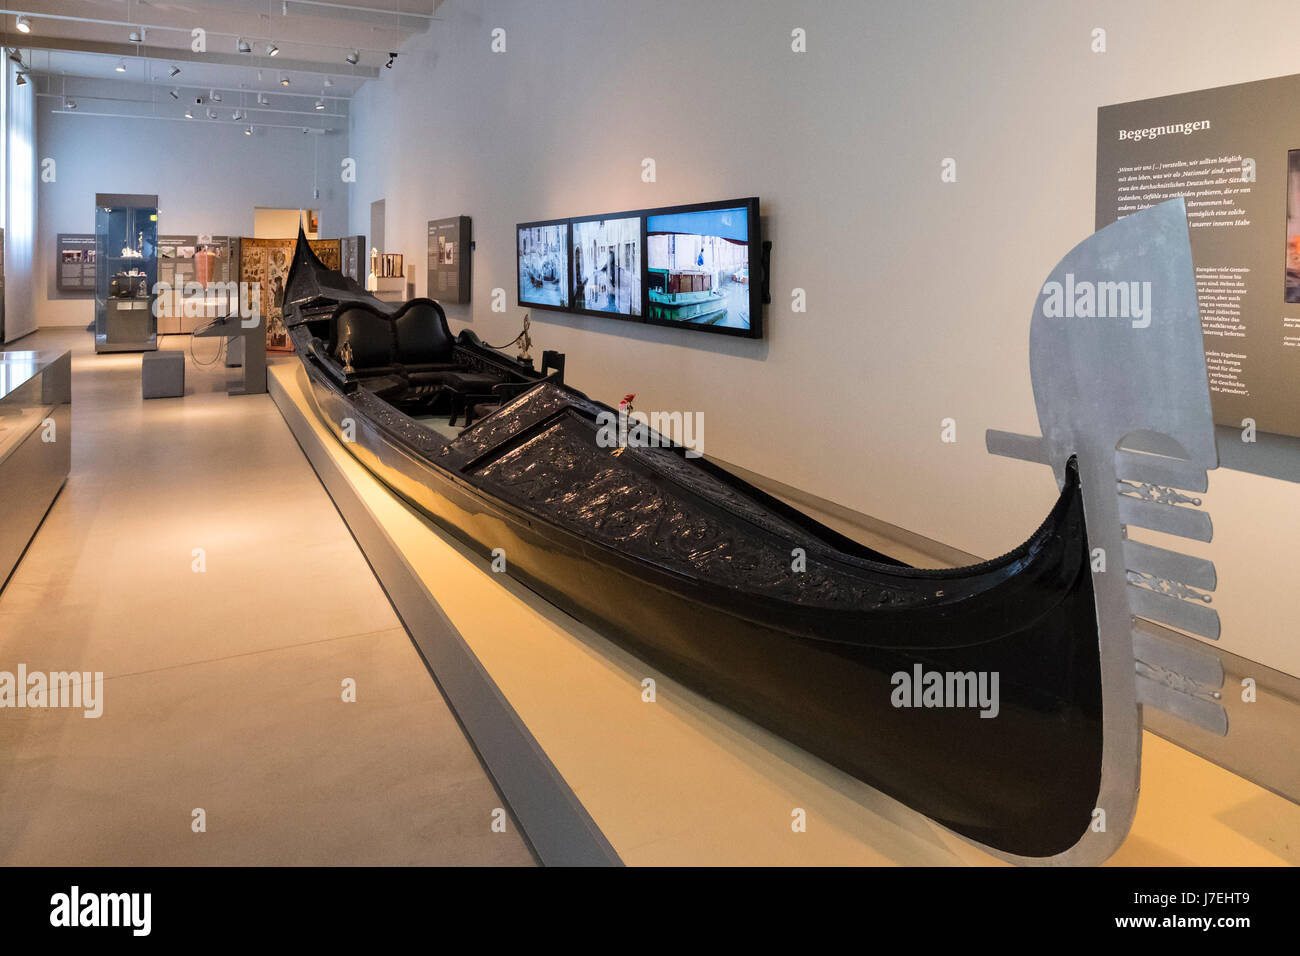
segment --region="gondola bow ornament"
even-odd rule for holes
[[[1227,734],[1227,716],[1219,701],[1224,669],[1210,649],[1172,633],[1165,625],[1214,641],[1220,636],[1219,615],[1207,605],[1217,582],[1212,562],[1134,539],[1129,531],[1143,529],[1209,542],[1213,524],[1195,494],[1207,491],[1207,472],[1218,465],[1196,285],[1183,199],[1173,199],[1125,217],[1092,235],[1060,261],[1041,291],[1029,329],[1031,377],[1042,437],[1034,438],[990,430],[985,438],[990,453],[1051,465],[1062,484],[1067,460],[1077,461],[1088,530],[1101,662],[1103,755],[1095,821],[1075,846],[1045,862],[1096,863],[1108,857],[1126,837],[1136,810],[1140,779],[1142,706],[1153,706],[1214,733]]]

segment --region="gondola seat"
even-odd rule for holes
[[[450,404],[453,423],[457,416],[467,413],[473,403],[494,392],[506,379],[505,375],[475,370],[456,355],[455,342],[440,304],[430,299],[420,297],[404,303],[392,317],[363,302],[350,302],[339,306],[334,315],[334,339],[329,350],[336,360],[342,362],[344,345],[350,347],[351,380],[375,384],[383,389],[387,400],[400,404]]]
[[[394,371],[395,336],[392,321],[386,316],[364,305],[348,304],[338,309],[334,322],[334,339],[330,348],[331,353],[342,362],[344,345],[351,347],[350,364],[358,377],[367,377],[389,374]]]
[[[428,298],[416,298],[405,303],[394,316],[393,325],[395,336],[395,363],[411,372],[442,372],[464,369],[464,364],[456,360],[454,352],[454,339],[447,324],[445,314],[439,304]]]

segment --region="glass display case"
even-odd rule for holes
[[[157,349],[156,285],[158,278],[158,202],[157,195],[97,194],[95,222],[97,268],[95,294],[95,344],[97,352],[144,351]]]
[[[0,352],[0,589],[4,584],[68,476],[71,462],[71,352],[17,350]]]

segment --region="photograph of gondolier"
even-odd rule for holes
[[[614,219],[582,221],[573,223],[575,289],[573,293],[573,308],[632,316],[641,316],[641,280],[640,217]]]

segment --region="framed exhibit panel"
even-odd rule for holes
[[[520,306],[565,311],[570,310],[570,222],[566,219],[520,224],[516,226],[517,278],[517,299]]]
[[[767,244],[762,241],[757,197],[516,224],[518,305],[750,338],[763,337],[762,307],[766,301]]]
[[[468,216],[458,216],[442,219],[427,222],[427,295],[443,303],[464,304],[470,302],[471,288],[470,257],[471,245],[471,222]]]
[[[56,239],[56,288],[62,295],[93,297],[95,292],[96,250],[94,233],[84,234],[74,234],[60,233]]]
[[[640,212],[626,212],[571,219],[573,289],[570,298],[571,311],[622,319],[639,320],[645,313],[643,272],[644,218]]]
[[[364,285],[366,278],[363,268],[367,258],[365,236],[358,235],[345,237],[340,240],[341,246],[341,262],[340,271],[347,277]]]
[[[759,283],[750,280],[758,261],[760,248],[758,199],[746,199],[672,207],[646,212],[646,232],[647,322],[709,332],[758,338],[762,336],[762,304]]]
[[[297,239],[266,239],[243,237],[239,243],[239,281],[251,285],[255,283],[260,290],[261,308],[266,323],[267,349],[274,351],[293,351],[283,321],[282,306],[286,279]],[[321,240],[309,240],[309,246],[326,267],[336,270],[340,270],[342,239]]]
[[[1300,438],[1300,119],[1292,107],[1300,93],[1300,76],[1288,76],[1116,105],[1099,109],[1096,197],[1096,228],[1178,195],[1186,200],[1215,423],[1240,429],[1249,418],[1259,431]]]

